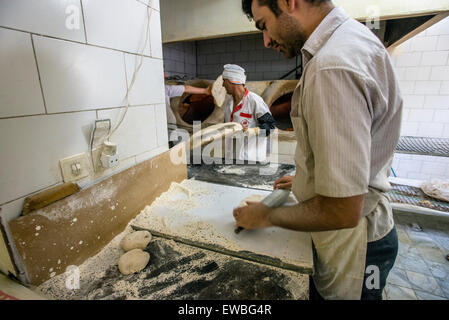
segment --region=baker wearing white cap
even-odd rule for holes
[[[270,135],[270,129],[275,129],[274,125],[275,121],[271,114],[267,105],[260,96],[250,91],[245,87],[246,79],[245,71],[241,66],[230,64],[224,65],[224,70],[222,75],[223,79],[223,86],[228,94],[223,105],[225,112],[225,122],[234,122],[239,123],[245,128],[251,128],[258,127],[266,130],[266,135]],[[266,139],[259,137],[259,144],[257,144],[258,137],[248,137],[248,146],[242,145],[240,150],[236,150],[236,155],[238,160],[261,161],[266,161]],[[227,157],[230,157],[230,152],[233,150],[229,148],[226,152]]]

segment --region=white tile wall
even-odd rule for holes
[[[0,28],[0,68],[1,72],[0,83],[0,117],[6,117],[39,114],[45,113],[44,103],[40,87],[38,73],[33,50],[30,34],[2,28]]]
[[[158,11],[160,11],[160,5],[159,0],[136,0],[144,4],[148,5]]]
[[[147,31],[148,15],[148,11],[152,11],[147,6],[137,1],[109,0],[83,0],[87,38],[88,43],[133,53],[141,53],[143,48]],[[149,40],[144,52],[145,55],[151,56],[150,42]]]
[[[393,59],[396,72],[400,80],[400,85],[404,100],[404,112],[401,130],[401,136],[415,136],[439,138],[449,138],[449,18],[446,18],[398,47],[393,54]],[[428,179],[445,177],[449,179],[449,168],[445,168],[449,163],[449,158],[439,157],[430,157],[415,155],[395,155],[394,168],[400,177],[415,179]]]
[[[153,104],[164,103],[165,99],[164,79],[163,70],[163,61],[159,59],[148,58],[144,57],[142,65],[136,77],[136,79],[129,95],[131,105],[136,105]],[[127,54],[125,55],[126,65],[126,70],[128,86],[130,86],[135,71],[139,64],[141,57],[136,55]]]
[[[407,106],[407,109],[414,109],[418,108],[419,109],[424,107],[425,105],[424,101],[425,103],[426,96],[422,95],[407,95],[403,94],[404,105]]]
[[[138,154],[158,148],[157,141],[157,126],[155,112],[155,106],[143,106],[141,107],[130,107],[120,128],[111,136],[110,141],[117,143],[119,156],[122,160]],[[102,119],[111,119],[113,128],[126,108],[120,108],[118,109],[98,111],[98,117]]]
[[[448,78],[449,70],[449,66],[437,66],[432,68],[432,71],[431,75],[430,80],[438,81],[439,80],[447,80]]]
[[[2,164],[0,168],[0,203],[8,202],[19,198],[62,181],[58,160],[87,151],[90,131],[92,125],[96,118],[95,112],[81,112],[72,114],[44,115],[0,120],[0,150],[2,150]]]
[[[443,81],[440,89],[440,94],[445,95],[449,95],[449,81]]]
[[[29,32],[70,40],[82,42],[86,41],[85,37],[82,10],[81,9],[80,0],[0,0],[0,26],[8,27]]]
[[[419,125],[418,131],[416,135],[421,137],[425,137],[440,138],[442,133],[444,129],[444,124],[440,123],[434,123],[430,122],[428,123],[424,123],[420,122]]]
[[[158,58],[146,58],[131,96],[132,102],[145,106],[131,107],[122,125],[110,140],[117,142],[122,162],[119,166],[79,181],[81,187],[86,187],[103,178],[163,152],[168,149],[167,129],[164,100],[164,82],[163,77],[159,4],[158,0],[95,1],[83,0],[83,12],[80,0],[0,0],[0,147],[2,158],[0,169],[0,197],[1,215],[9,220],[18,217],[25,197],[62,182],[59,160],[79,153],[88,152],[91,130],[96,119],[109,117],[115,122],[124,108],[127,80],[131,80],[136,56],[127,51],[137,52],[145,31],[148,5],[156,9],[150,9],[154,15],[150,27],[150,38],[146,54],[153,55]],[[65,25],[70,12],[66,13],[66,8],[71,9],[80,9],[80,29],[70,30]],[[84,13],[88,18],[88,30],[84,30]]]
[[[445,35],[449,35],[449,19],[445,19],[432,26],[426,30],[426,34],[429,36],[436,36]]]
[[[415,83],[414,92],[415,94],[419,94],[430,95],[438,94],[441,86],[441,82],[437,81],[416,81]]]
[[[155,105],[155,115],[157,130],[157,145],[160,147],[167,147],[168,145],[168,132],[166,124],[167,122],[166,108],[165,104],[157,104],[159,105]]]
[[[439,37],[437,47],[436,49],[439,50],[449,50],[449,35],[442,35],[440,36]]]
[[[396,57],[396,62],[397,60],[396,66],[399,67],[410,67],[417,66],[419,65],[422,58],[422,53],[420,52],[408,52],[401,54],[400,57]]]
[[[431,67],[411,67],[406,69],[406,71],[405,76],[407,80],[430,80],[430,75],[432,70]],[[434,80],[436,79],[431,79]]]
[[[424,66],[442,66],[446,64],[448,60],[449,54],[449,52],[445,51],[432,51],[430,52],[424,52],[423,55],[421,65]]]
[[[414,110],[410,110],[410,113],[408,117],[408,121],[415,122],[431,122],[433,119],[434,112],[433,110],[423,109],[412,109]]]
[[[449,109],[449,95],[427,95],[429,96],[425,96],[425,100],[424,105],[425,108],[438,109]]]
[[[153,36],[151,38],[151,56],[155,58],[159,58],[162,59],[163,57],[162,43],[161,24],[161,20],[160,13],[157,11],[153,10],[151,15],[150,28],[151,31]]]
[[[20,215],[22,211],[25,198],[25,197],[0,206],[1,210],[1,215],[7,224],[8,223],[15,218]]]
[[[49,113],[89,110],[123,106],[126,90],[125,70],[123,53],[106,49],[37,36],[33,36],[36,52],[47,109]]]
[[[424,37],[416,37],[411,40],[411,50],[414,51],[419,51],[423,52],[428,51],[434,51],[436,48],[438,41],[438,36],[428,36]]]

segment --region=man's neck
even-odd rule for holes
[[[234,104],[236,104],[240,102],[243,98],[245,94],[246,90],[247,89],[243,86],[239,86],[237,87],[236,87],[234,92],[232,96],[233,96]]]
[[[307,16],[307,18],[301,17],[301,20],[305,20],[308,22],[303,26],[307,40],[315,30],[325,18],[335,7],[331,2],[316,6],[310,6],[308,11],[302,14]]]

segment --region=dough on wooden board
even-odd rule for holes
[[[240,208],[241,207],[247,206],[247,201],[252,202],[261,202],[264,198],[264,196],[255,194],[250,196],[249,196],[242,200],[239,205],[238,207]]]
[[[125,236],[122,240],[120,244],[123,250],[127,252],[128,251],[135,249],[145,249],[149,242],[151,241],[152,237],[151,233],[147,231],[136,231]]]
[[[140,272],[145,268],[148,263],[150,259],[150,254],[140,249],[134,249],[129,251],[120,257],[118,264],[119,269],[122,274],[127,275]]]

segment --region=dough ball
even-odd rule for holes
[[[145,252],[140,249],[133,249],[120,257],[118,264],[119,269],[122,274],[127,275],[140,272],[145,268],[149,261],[150,257],[149,253]]]
[[[252,202],[261,202],[264,198],[264,196],[255,194],[247,197],[241,201],[238,207],[240,208],[241,207],[247,206],[247,201]]]
[[[120,244],[123,250],[127,252],[128,251],[135,249],[145,249],[148,244],[151,240],[152,239],[152,235],[147,231],[137,231],[132,233],[125,236],[122,240]]]

